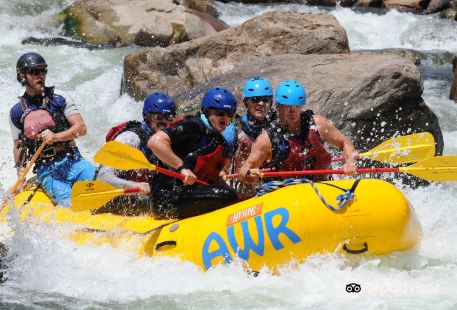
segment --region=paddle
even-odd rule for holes
[[[449,155],[445,156],[436,156],[406,167],[390,168],[365,168],[357,169],[357,174],[375,173],[400,172],[410,174],[423,179],[431,181],[457,181],[457,155]],[[282,177],[306,175],[344,174],[344,170],[341,169],[337,170],[312,170],[290,171],[267,172],[261,173],[261,177]]]
[[[15,183],[9,190],[10,195],[6,196],[14,195],[18,189],[23,183],[25,180],[28,173],[40,155],[47,143],[46,142],[42,142],[40,146],[22,172],[18,179]],[[2,208],[1,206],[0,211],[5,207],[8,199],[9,198],[5,198],[2,203]]]
[[[95,180],[93,181],[79,181],[74,184],[72,188],[71,203],[71,209],[76,212],[81,211],[93,209],[97,209],[101,207],[114,198],[121,195],[134,194],[139,192],[142,190],[139,188],[133,188],[119,189],[107,183],[100,181]]]
[[[369,151],[361,154],[360,153],[358,159],[369,159],[392,164],[403,164],[417,162],[433,157],[435,154],[435,143],[433,135],[427,132],[422,132],[404,136],[397,136],[385,141]],[[333,161],[344,161],[343,157],[338,157],[331,160]]]
[[[160,173],[177,178],[177,179],[184,180],[184,175],[180,174],[158,166],[154,165],[149,162],[141,151],[135,148],[117,141],[110,141],[103,146],[94,156],[94,161],[100,164],[123,170],[144,169],[154,170]],[[208,185],[207,183],[199,180],[195,182],[204,185]]]

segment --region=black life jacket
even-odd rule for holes
[[[147,146],[148,141],[154,132],[150,135],[142,126],[141,122],[134,120],[130,121],[124,122],[112,127],[108,132],[105,138],[106,142],[112,141],[118,136],[126,131],[130,131],[138,135],[140,142],[140,150],[153,165],[158,165],[158,161],[151,150]],[[131,170],[122,171],[120,175],[121,178],[137,182],[150,182],[155,173],[150,170],[146,169],[137,169]]]

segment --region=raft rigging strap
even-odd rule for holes
[[[346,189],[330,184],[324,182],[320,183],[337,188],[343,191],[344,193],[337,196],[336,199],[339,203],[339,205],[335,207],[328,203],[319,191],[316,186],[314,181],[304,178],[300,178],[296,179],[290,179],[271,181],[263,185],[258,191],[256,197],[261,196],[269,192],[271,192],[280,188],[292,185],[300,184],[305,183],[309,183],[312,187],[324,205],[330,210],[335,212],[341,210],[345,208],[349,201],[353,200],[355,197],[354,193],[356,188],[361,180],[361,178],[357,178],[350,189]]]

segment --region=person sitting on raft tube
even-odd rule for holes
[[[34,169],[39,181],[53,200],[63,206],[68,207],[70,203],[71,187],[77,181],[93,180],[95,173],[95,167],[89,162],[83,159],[75,143],[76,138],[86,135],[86,126],[78,109],[74,103],[66,100],[63,96],[54,93],[54,88],[45,86],[48,65],[43,57],[36,53],[31,52],[23,55],[18,59],[16,67],[17,73],[17,80],[26,88],[24,93],[10,111],[10,125],[14,143],[13,153],[19,175],[22,169],[37,151],[43,142],[47,143],[35,164]]]
[[[342,151],[345,162],[343,168],[346,175],[353,175],[356,171],[356,165],[355,158],[357,154],[352,142],[331,123],[331,121],[320,115],[315,115],[311,110],[301,111],[306,102],[306,93],[304,88],[300,83],[293,80],[286,80],[279,84],[275,93],[275,100],[278,112],[278,128],[273,125],[262,132],[252,146],[252,151],[240,170],[240,179],[248,184],[252,184],[258,181],[260,174],[259,168],[265,161],[270,160],[278,171],[330,169],[331,165],[331,156],[324,146],[324,140]]]
[[[106,142],[113,140],[129,145],[140,150],[151,163],[155,165],[159,164],[157,159],[152,152],[147,146],[150,137],[158,131],[166,127],[174,118],[176,114],[176,105],[173,99],[167,94],[160,92],[153,92],[147,96],[144,101],[142,113],[143,118],[143,122],[133,120],[119,124],[110,129],[106,137]],[[154,171],[145,169],[125,171],[106,166],[101,166],[97,175],[97,179],[108,183],[118,188],[123,188],[136,187],[142,189],[138,195],[129,195],[116,197],[102,208],[96,210],[96,213],[105,213],[107,212],[131,216],[152,212],[153,208],[153,202],[150,193],[150,185],[153,181]]]
[[[272,108],[273,98],[273,87],[269,81],[260,77],[254,77],[246,82],[243,87],[243,101],[247,110],[246,114],[238,118],[236,122],[228,126],[224,131],[223,135],[230,141],[234,135],[237,141],[236,151],[233,162],[232,171],[238,173],[243,163],[248,158],[253,143],[261,133],[263,129],[265,129],[277,120],[277,112]],[[251,186],[239,181],[238,179],[233,179],[232,184],[237,190],[239,197],[244,199],[256,195],[255,186]]]
[[[160,174],[156,176],[153,186],[153,194],[155,201],[156,217],[184,218],[208,212],[238,202],[237,193],[220,178],[224,173],[223,169],[227,167],[231,158],[230,149],[221,133],[230,123],[236,111],[236,99],[230,91],[222,87],[216,87],[209,90],[204,94],[201,104],[201,114],[197,117],[184,119],[152,136],[148,143],[148,145],[157,157],[165,164],[185,176],[183,181]],[[209,183],[209,186],[194,184],[197,179]]]

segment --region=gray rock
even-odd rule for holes
[[[451,0],[431,0],[427,7],[426,12],[431,14],[437,12],[442,11],[451,7]]]
[[[289,79],[299,80],[305,86],[308,96],[307,107],[332,120],[337,127],[352,138],[357,148],[361,150],[368,150],[396,134],[406,134],[427,131],[434,135],[437,146],[437,153],[441,155],[443,148],[443,138],[437,117],[425,104],[421,96],[423,89],[420,73],[416,66],[404,57],[370,52],[333,55],[283,55],[268,57],[263,57],[241,64],[233,70],[178,97],[178,101],[185,107],[198,106],[204,92],[217,84],[232,89],[241,103],[242,84],[251,76],[261,76],[269,79],[275,88],[282,80]]]
[[[172,0],[157,0],[153,1],[141,0],[130,1],[126,0],[107,0],[103,1],[91,0],[77,0],[59,15],[57,22],[64,23],[65,34],[75,36],[88,43],[105,45],[114,43],[133,44],[144,46],[165,46],[175,43],[183,42],[214,33],[221,30],[229,28],[225,23],[207,13],[198,11],[176,3]],[[195,1],[186,1],[186,5],[196,8]]]
[[[391,9],[397,9],[403,11],[417,11],[415,12],[423,11],[427,6],[430,0],[383,0],[383,7]]]
[[[160,89],[175,95],[189,90],[203,82],[236,68],[239,64],[261,56],[291,53],[300,54],[322,54],[345,53],[349,52],[349,48],[346,33],[334,16],[327,14],[310,14],[287,12],[270,12],[247,21],[238,27],[226,30],[212,35],[164,48],[154,48],[126,57],[124,63],[123,90],[141,101],[151,90]]]

